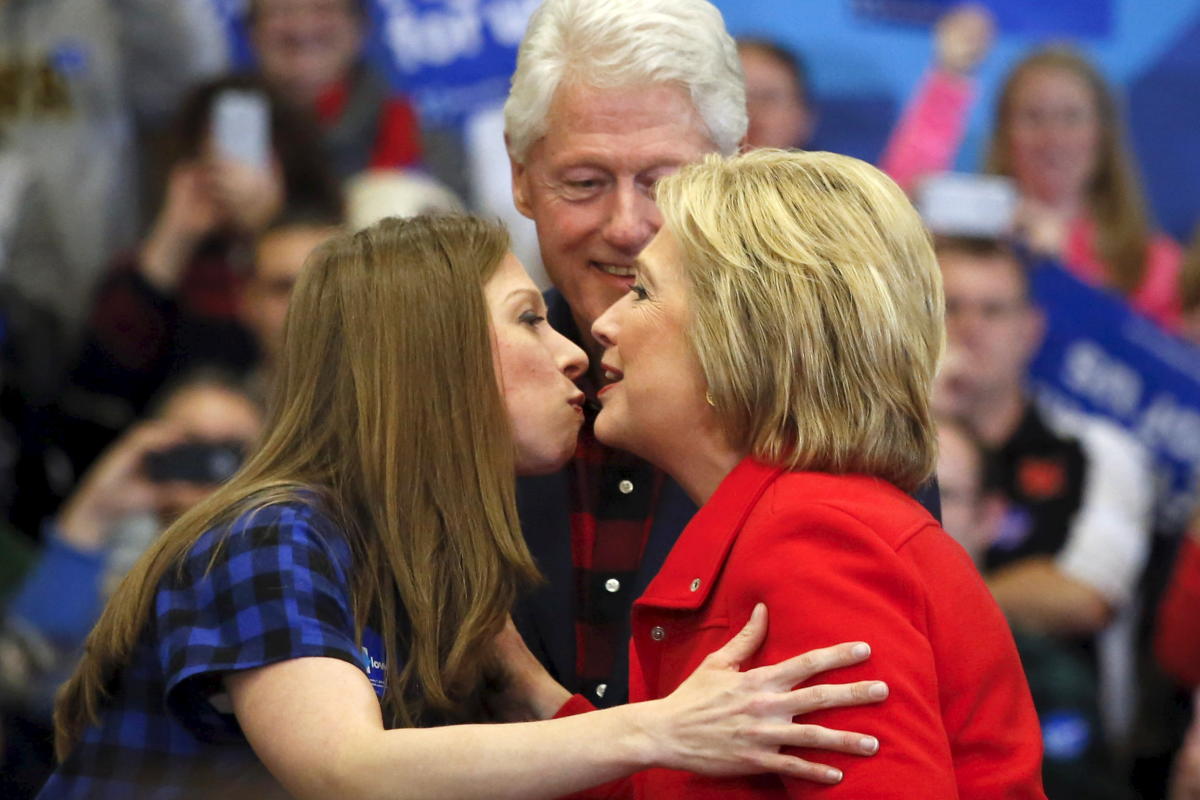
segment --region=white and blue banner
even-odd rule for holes
[[[509,79],[515,66],[516,52],[530,16],[541,0],[366,0],[369,28],[367,56],[395,85],[409,94],[425,119],[441,124],[460,124],[478,110],[497,105],[507,96]],[[247,0],[211,0],[227,25],[235,65],[250,65],[253,59],[242,20]]]
[[[1042,263],[1031,267],[1032,293],[1046,314],[1046,338],[1030,369],[1036,393],[1050,404],[1102,415],[1129,431],[1147,448],[1153,458],[1158,494],[1158,529],[1165,532],[1181,530],[1196,504],[1200,477],[1200,349],[1163,331],[1151,321],[1131,310],[1120,297],[1085,284],[1055,264]]]
[[[502,102],[507,95],[510,75],[515,67],[516,52],[530,16],[541,0],[373,0],[377,46],[396,83],[407,90],[425,118],[444,123],[460,122],[479,109]]]

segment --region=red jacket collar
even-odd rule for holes
[[[781,467],[771,466],[746,457],[728,474],[682,532],[659,571],[635,605],[677,609],[695,609],[705,602],[747,517],[769,485],[785,470]]]

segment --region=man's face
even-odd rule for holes
[[[949,350],[957,356],[947,364],[943,383],[946,390],[961,395],[968,406],[978,400],[1021,389],[1028,364],[1041,339],[1042,323],[1040,313],[1030,304],[1020,265],[1005,257],[979,256],[948,251],[940,257],[946,296],[946,321]]]
[[[361,23],[353,0],[258,0],[255,19],[250,32],[252,42],[263,73],[273,84],[280,87],[293,101],[303,105],[311,104],[332,83],[344,77],[359,55],[362,44]]]
[[[241,316],[246,325],[254,332],[265,362],[269,365],[276,364],[281,347],[284,324],[292,290],[310,253],[336,233],[336,229],[318,226],[297,225],[273,230],[262,236],[257,244],[254,271],[246,285],[242,300]]]
[[[806,146],[812,131],[812,114],[795,76],[785,64],[772,55],[758,48],[742,47],[739,52],[745,78],[748,117],[747,144],[751,147],[793,148]]]
[[[593,322],[633,284],[633,260],[652,239],[662,222],[652,196],[656,180],[717,149],[686,91],[676,86],[663,84],[629,89],[604,89],[570,85],[559,88],[550,109],[547,133],[530,148],[524,164],[513,164],[514,201],[519,211],[535,221],[543,262],[550,279],[568,301],[589,350],[596,352],[590,333]]]

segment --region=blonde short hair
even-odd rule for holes
[[[712,155],[659,182],[656,196],[666,227],[679,241],[691,292],[692,336],[721,423],[731,444],[766,462],[799,469],[876,475],[910,492],[930,477],[936,464],[936,433],[930,406],[930,388],[944,345],[944,301],[940,273],[928,234],[903,192],[879,170],[857,159],[828,153],[759,150],[727,159]]]

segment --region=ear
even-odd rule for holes
[[[1046,321],[1044,313],[1039,307],[1031,305],[1027,312],[1023,330],[1024,345],[1026,357],[1030,360],[1041,345],[1045,335],[1046,327]]]
[[[508,151],[511,170],[513,200],[515,208],[524,216],[533,220],[532,208],[530,202],[529,171],[526,165],[518,162],[513,156],[507,133],[505,137],[506,149]]]
[[[806,105],[803,110],[799,112],[802,118],[797,127],[799,134],[799,141],[795,143],[795,147],[802,149],[808,149],[811,142],[819,120],[815,109]]]

